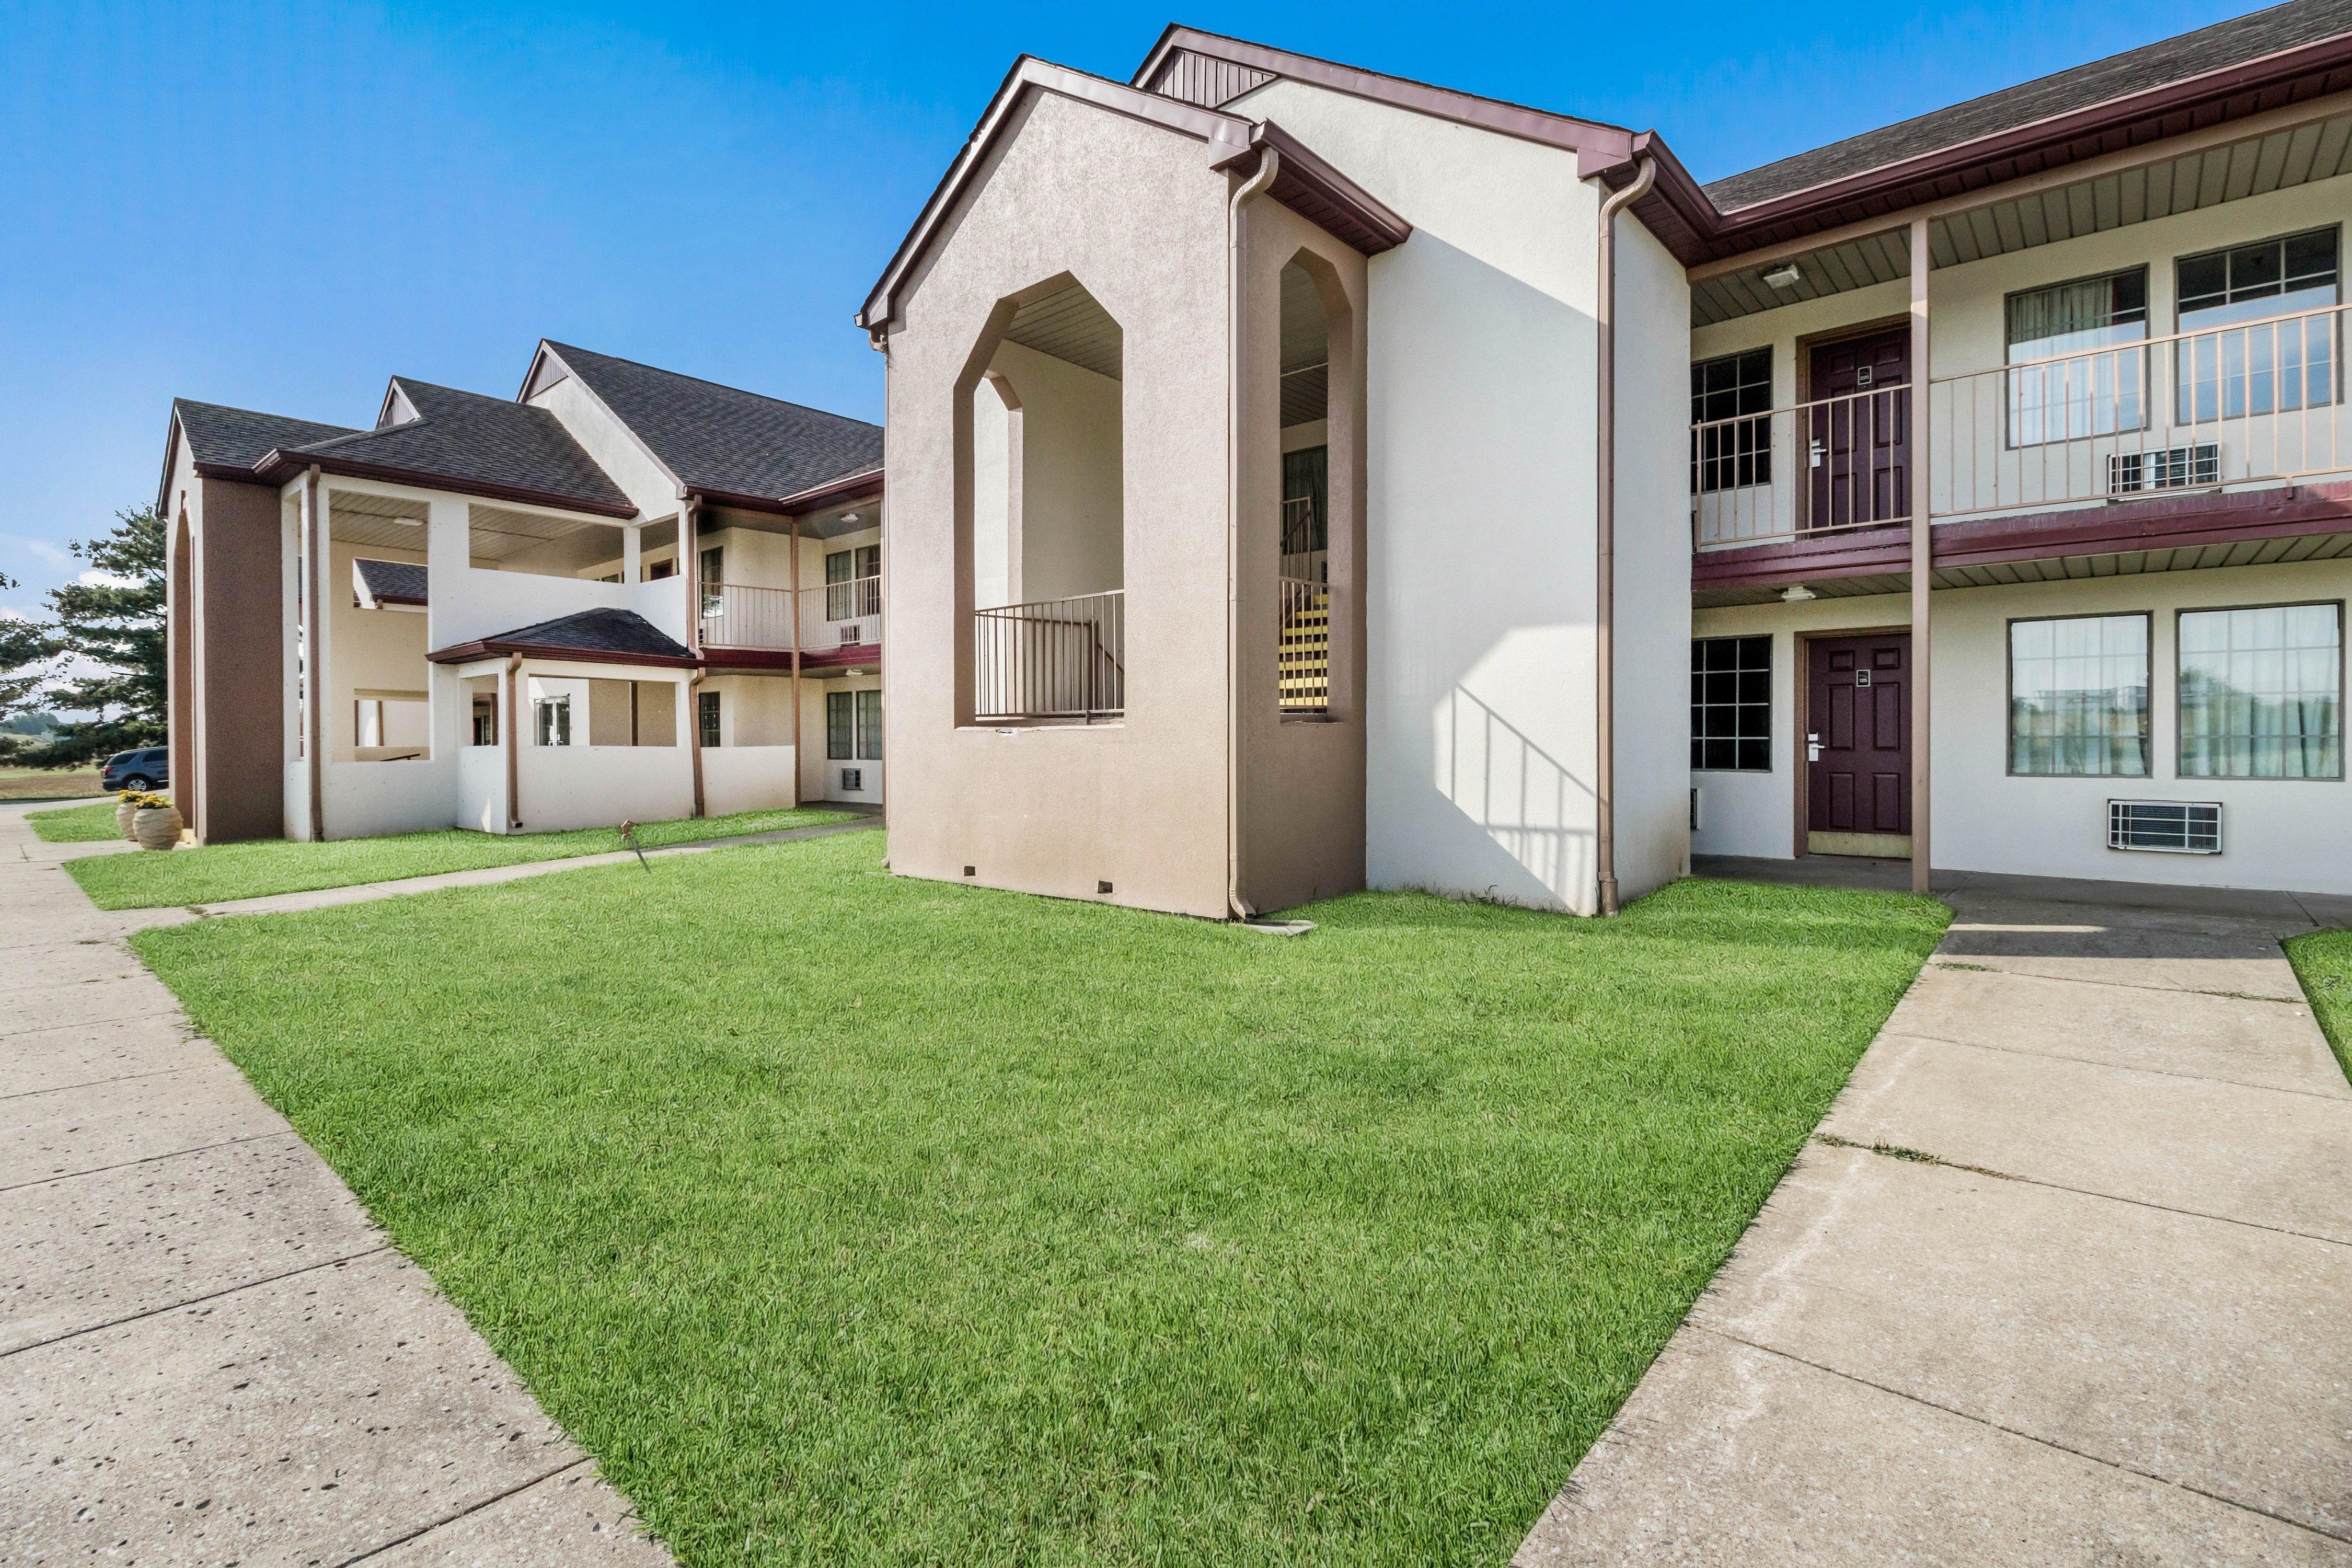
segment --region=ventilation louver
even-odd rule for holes
[[[2208,442],[2143,452],[2110,455],[2107,460],[2108,493],[2121,495],[2159,490],[2210,487],[2219,484],[2218,446]]]
[[[2109,800],[2107,845],[2111,849],[2192,854],[2221,854],[2221,805],[2217,803],[2195,803]]]

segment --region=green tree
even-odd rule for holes
[[[30,714],[48,680],[62,645],[47,624],[8,613],[0,613],[0,724]],[[26,743],[12,736],[0,736],[0,755],[15,756]],[[0,591],[19,586],[16,581],[0,574]]]
[[[53,740],[24,748],[24,758],[39,765],[71,765],[98,760],[120,750],[162,742],[167,734],[166,530],[163,520],[152,507],[118,513],[117,527],[99,539],[76,542],[70,548],[95,569],[99,581],[68,583],[48,595],[56,626],[48,631],[79,671],[54,682],[44,700],[55,707],[89,712],[93,717],[65,723]]]

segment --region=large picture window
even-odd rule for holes
[[[855,692],[856,756],[861,760],[880,760],[883,754],[882,693],[877,689]]]
[[[1771,350],[1768,346],[1692,365],[1693,488],[1695,494],[1770,484]]]
[[[2185,424],[2325,405],[2337,399],[2336,316],[2325,312],[2339,301],[2339,231],[2332,227],[2184,258],[2178,263],[2179,331],[2201,334],[2183,341],[2179,351],[2179,418]]]
[[[1769,772],[1771,767],[1771,637],[1759,636],[1695,639],[1692,644],[1691,709],[1691,765],[1694,770]]]
[[[2014,621],[2010,626],[2010,772],[2015,775],[2146,777],[2149,771],[2149,618],[2137,614]]]
[[[2146,349],[2137,346],[2147,337],[2146,270],[2135,269],[2011,294],[2006,305],[2007,363],[2017,367],[2008,375],[2009,437],[2015,447],[2139,429],[2146,426]]]
[[[2336,603],[2182,612],[2179,620],[2179,774],[2184,777],[2337,779],[2343,777],[2341,703],[2343,673],[2342,605]]]

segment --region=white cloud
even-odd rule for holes
[[[32,554],[45,563],[56,567],[68,567],[73,564],[75,558],[68,550],[46,541],[28,539],[21,542]]]
[[[78,574],[77,583],[88,586],[103,586],[128,589],[142,586],[142,579],[120,575],[94,568],[84,570]]]

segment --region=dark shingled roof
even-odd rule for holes
[[[172,408],[195,463],[249,468],[270,450],[356,434],[349,427],[176,398]]]
[[[429,575],[425,565],[361,557],[354,560],[354,565],[371,595],[379,602],[426,605]]]
[[[655,455],[682,484],[694,490],[778,500],[880,467],[883,458],[883,430],[879,426],[550,341],[557,356]]]
[[[406,422],[281,448],[288,452],[396,470],[419,477],[499,486],[608,508],[635,509],[622,491],[549,411],[499,398],[396,377],[392,384],[420,416]]]
[[[656,660],[689,665],[697,662],[691,652],[633,611],[598,607],[483,637],[459,647],[441,650],[431,657],[445,662],[486,653],[511,651],[574,652],[620,662]]]
[[[1994,93],[1727,177],[1703,187],[1718,210],[1726,213],[2122,97],[2166,86],[2352,31],[2352,0],[2294,0]]]

